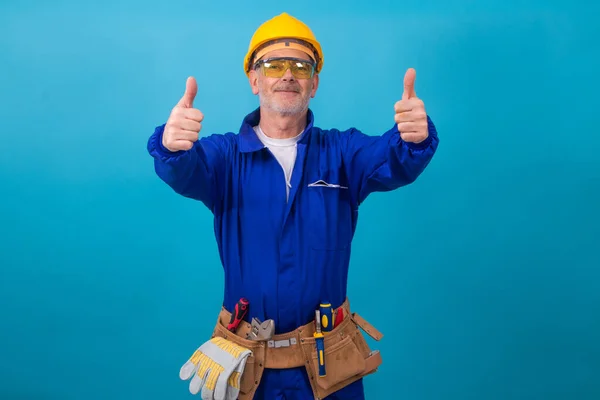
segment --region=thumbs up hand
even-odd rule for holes
[[[395,111],[395,120],[402,139],[407,142],[415,143],[419,143],[428,138],[428,127],[427,116],[423,101],[417,97],[414,87],[416,72],[413,68],[409,68],[406,73],[404,79],[404,92],[401,100],[396,103],[394,107]]]
[[[197,92],[197,85],[196,80],[192,77],[188,77],[186,84],[186,89],[184,95],[174,107],[166,124],[162,139],[162,143],[165,148],[173,152],[182,150],[185,151],[190,150],[198,139],[204,116],[200,110],[193,108],[193,102]]]

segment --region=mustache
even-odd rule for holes
[[[300,88],[298,84],[281,84],[283,85],[278,85],[273,88],[273,89],[275,92],[280,91],[287,91],[300,92]]]

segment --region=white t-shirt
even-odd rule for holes
[[[258,137],[261,141],[273,154],[283,169],[286,183],[286,193],[289,198],[289,191],[291,187],[291,178],[296,158],[297,150],[297,143],[301,136],[302,132],[301,132],[296,136],[291,138],[277,139],[266,136],[259,126],[255,126],[254,129]]]

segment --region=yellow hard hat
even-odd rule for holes
[[[251,39],[247,53],[244,59],[244,70],[247,76],[251,68],[253,59],[258,55],[262,56],[264,53],[260,51],[269,45],[269,50],[277,48],[292,48],[307,51],[312,54],[316,64],[315,72],[319,73],[323,65],[323,54],[320,44],[311,30],[306,24],[284,12],[265,22],[256,30]]]

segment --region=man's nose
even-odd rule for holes
[[[292,81],[295,79],[291,71],[291,68],[287,68],[282,78],[285,81]]]

